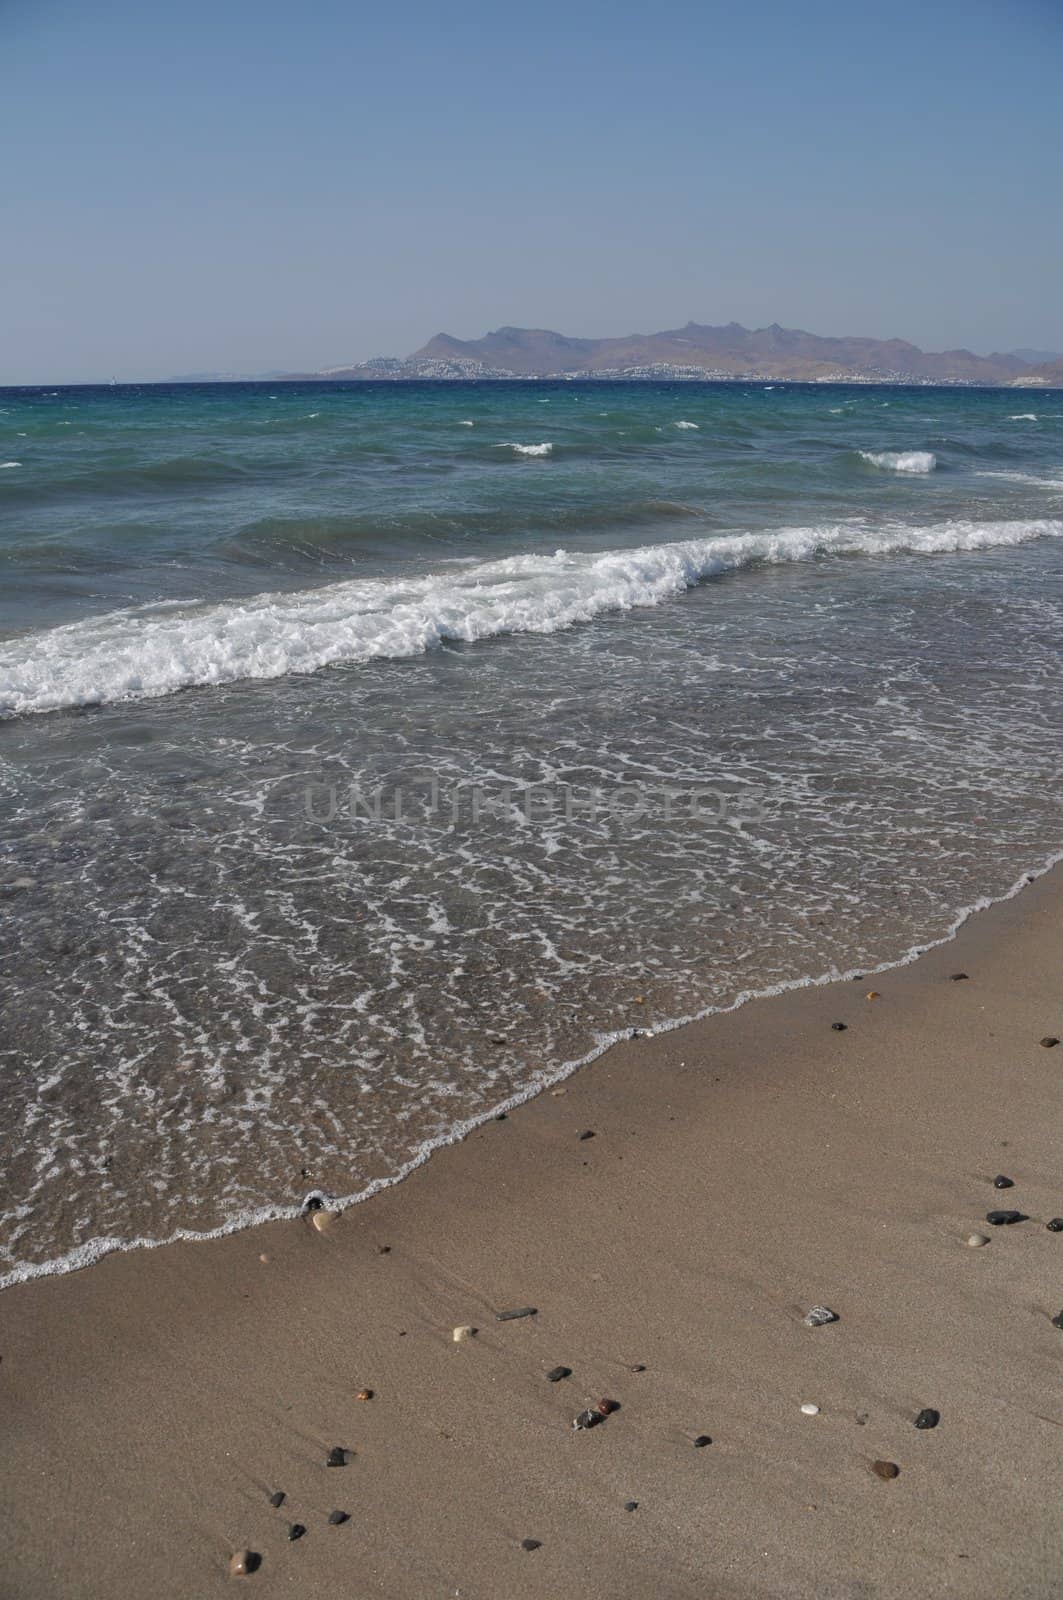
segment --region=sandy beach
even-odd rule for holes
[[[1063,1050],[1041,1042],[1063,1032],[1063,878],[1057,868],[913,964],[866,980],[794,991],[656,1038],[635,1039],[319,1231],[311,1220],[271,1224],[217,1241],[113,1256],[83,1273],[16,1286],[0,1296],[5,1597],[200,1597],[232,1584],[263,1596],[690,1597],[862,1600],[945,1595],[984,1600],[1063,1595],[1060,1361],[1063,1356],[1063,1234],[1045,1227],[1063,1208],[1058,1132]],[[590,1429],[573,1430],[573,1418],[606,1399],[617,1406]],[[229,1576],[230,1559],[247,1549],[259,1564],[247,1577]],[[996,1208],[1024,1213],[1016,1226],[986,1223]],[[809,1328],[807,1311],[828,1307],[838,1320]]]

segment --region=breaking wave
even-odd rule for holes
[[[706,578],[763,563],[776,564],[836,555],[937,554],[1019,544],[1040,537],[1063,537],[1063,519],[982,522],[959,520],[919,527],[857,522],[715,536],[595,553],[524,554],[494,561],[469,563],[402,580],[351,580],[293,594],[264,593],[245,601],[156,605],[127,609],[16,637],[0,651],[0,717],[163,696],[180,690],[309,673],[334,664],[417,656],[447,640],[471,642],[511,633],[552,633],[606,613],[662,604]]]
[[[933,452],[925,451],[883,451],[879,452],[859,451],[861,458],[876,467],[911,474],[920,474],[932,472],[937,467],[937,459]]]
[[[501,444],[498,448],[507,448],[512,450],[517,454],[524,457],[547,457],[553,452],[553,445],[550,441],[537,444],[525,444],[507,441]]]

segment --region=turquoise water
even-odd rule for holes
[[[1063,601],[1063,393],[821,386],[490,383],[359,386],[255,385],[0,391],[0,888],[5,916],[0,1270],[15,1275],[83,1261],[117,1245],[236,1226],[298,1204],[310,1189],[350,1197],[397,1176],[431,1147],[634,1026],[658,1026],[769,987],[894,960],[1059,851],[1060,626]]]

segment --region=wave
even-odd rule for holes
[[[917,474],[929,473],[937,467],[937,457],[930,451],[883,451],[879,452],[859,451],[861,458],[877,467],[904,473]]]
[[[350,580],[292,594],[264,593],[245,601],[147,606],[119,611],[15,638],[0,653],[0,717],[169,695],[180,690],[310,673],[334,664],[415,657],[445,641],[473,642],[511,633],[549,634],[607,613],[660,605],[705,579],[758,564],[775,564],[839,555],[937,554],[1015,545],[1042,537],[1063,537],[1063,519],[1019,521],[953,521],[920,527],[862,522],[739,533],[594,553],[525,554],[494,561],[470,563],[400,580]]]
[[[21,462],[12,460],[0,463],[0,470],[6,470],[21,467],[22,463]]]
[[[342,1196],[314,1187],[296,1204],[279,1201],[240,1210],[213,1228],[198,1230],[180,1228],[160,1238],[96,1236],[62,1256],[39,1262],[22,1262],[0,1276],[0,1291],[38,1278],[65,1275],[94,1265],[112,1253],[128,1253],[182,1242],[197,1243],[224,1237],[270,1222],[299,1219],[312,1201],[325,1203],[341,1213],[400,1183],[428,1161],[435,1152],[461,1142],[473,1131],[526,1103],[602,1057],[614,1045],[627,1042],[634,1036],[630,1025],[598,1033],[591,1048],[580,1057],[537,1068],[530,1081],[485,1112],[461,1120],[422,1142],[394,1174],[373,1179],[361,1189]],[[945,934],[912,945],[897,957],[857,970],[834,967],[818,974],[779,981],[757,989],[744,989],[729,1005],[708,1005],[691,1013],[657,1020],[645,1032],[649,1037],[670,1033],[712,1016],[729,1014],[755,1001],[807,988],[815,988],[856,979],[865,981],[910,965],[929,952],[951,944],[975,915],[1017,897],[1035,880],[1063,863],[1063,852],[1056,852],[1027,869],[999,895],[984,894],[954,912]]]
[[[520,456],[536,458],[549,456],[553,450],[553,445],[550,441],[537,444],[525,444],[507,441],[501,444],[496,448],[507,448],[512,450]]]
[[[1022,414],[1014,414],[1009,416],[1009,420],[1019,420],[1038,421],[1038,415],[1030,413],[1024,413]]]
[[[683,430],[698,430],[700,425],[686,420],[679,420],[674,423],[675,428]]]

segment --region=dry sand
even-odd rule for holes
[[[25,1600],[189,1600],[234,1589],[265,1597],[627,1597],[1012,1600],[1063,1595],[1063,1332],[1050,1321],[1063,1307],[1063,1236],[1044,1227],[1063,1207],[1059,1122],[1063,1053],[1038,1042],[1063,1030],[1063,882],[1058,871],[968,924],[956,941],[871,982],[806,989],[613,1051],[569,1082],[436,1156],[405,1183],[352,1210],[323,1234],[305,1222],[273,1224],[219,1241],[113,1257],[80,1274],[23,1285],[0,1295],[0,1374],[4,1419],[1,1595]],[[572,1417],[604,1396],[622,1408],[589,1432],[573,1432]],[[253,1576],[228,1577],[231,1553],[246,1546],[262,1557]],[[1031,1220],[997,1229],[983,1221],[993,1207],[1019,1207]],[[835,1309],[839,1322],[809,1329],[802,1317],[817,1302]],[[535,1317],[499,1323],[496,1311],[529,1304]],[[914,1428],[921,1407],[941,1411],[936,1430]],[[354,1452],[342,1469],[324,1465],[333,1445]],[[874,1475],[876,1458],[900,1466],[892,1482]],[[451,1341],[459,1323],[480,1329],[472,1341]],[[965,1245],[972,1229],[991,1236],[983,1249]],[[998,1171],[1016,1182],[1005,1194],[992,1187]]]

